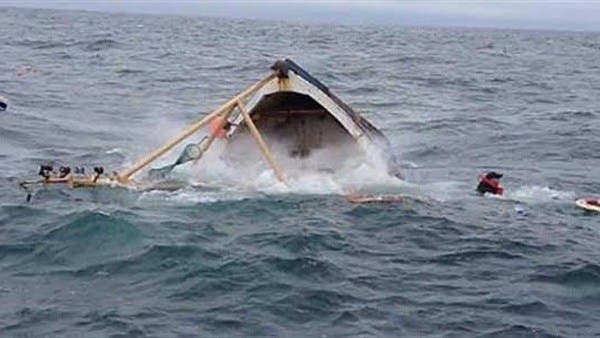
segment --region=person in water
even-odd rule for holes
[[[496,195],[502,195],[504,191],[504,187],[500,184],[500,179],[504,175],[493,171],[479,175],[479,182],[476,189],[478,193],[482,194],[488,193]]]

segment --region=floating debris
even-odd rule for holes
[[[0,95],[0,111],[5,111],[8,107],[8,100],[4,97]]]

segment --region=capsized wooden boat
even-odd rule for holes
[[[334,94],[323,84],[291,60],[287,59],[278,61],[271,67],[275,75],[263,84],[248,99],[244,109],[265,140],[270,144],[270,149],[276,156],[280,163],[291,162],[286,159],[302,159],[309,158],[325,149],[333,149],[325,154],[328,162],[324,169],[335,172],[336,166],[349,159],[359,156],[367,156],[377,152],[389,163],[390,169],[394,169],[394,160],[389,151],[389,142],[382,132]],[[233,117],[233,127],[229,133],[229,140],[225,154],[234,159],[235,164],[249,158],[246,143],[235,141],[252,131],[251,125],[246,124],[243,110]]]
[[[398,176],[395,158],[390,152],[388,139],[371,123],[361,116],[335,95],[323,84],[291,60],[286,59],[274,62],[268,75],[241,92],[213,111],[187,127],[169,141],[148,154],[127,169],[107,175],[102,173],[89,176],[68,173],[56,176],[46,174],[42,180],[34,181],[47,184],[62,183],[75,187],[105,185],[138,188],[142,185],[133,178],[158,159],[166,155],[190,136],[197,134],[209,123],[213,131],[201,141],[197,152],[193,150],[196,162],[208,150],[215,139],[221,136],[216,130],[227,127],[225,157],[242,167],[244,161],[257,161],[251,155],[252,151],[264,158],[278,179],[283,182],[287,181],[285,167],[280,164],[315,157],[325,149],[333,150],[325,155],[326,168],[316,168],[334,172],[337,165],[349,159],[364,157],[381,156],[390,174]],[[241,140],[249,138],[259,146],[249,151],[248,143]],[[190,160],[189,156],[180,156],[179,163]],[[174,166],[168,166],[168,173]]]

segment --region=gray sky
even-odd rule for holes
[[[516,0],[488,1],[401,1],[387,0],[361,1],[341,0],[283,1],[251,0],[247,1],[153,0],[0,0],[0,5],[26,7],[34,7],[161,14],[174,14],[292,21],[297,22],[326,22],[348,24],[397,24],[402,25],[519,28],[600,31],[600,1],[546,1],[540,0],[520,1]]]

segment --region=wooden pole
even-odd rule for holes
[[[215,132],[211,132],[207,139],[203,150],[201,148],[202,154],[208,150],[212,144],[217,135],[217,131],[222,128],[225,124],[227,120],[235,109],[235,105],[232,105],[228,111],[223,114],[222,119],[216,131]],[[194,160],[194,165],[198,162],[201,157],[199,157]]]
[[[272,153],[265,142],[257,128],[253,122],[246,108],[241,102],[242,101],[237,101],[237,105],[242,113],[245,122],[263,154],[273,169],[278,179],[282,182],[287,183],[284,175],[279,165],[276,161]]]
[[[198,121],[189,126],[181,133],[143,158],[141,159],[128,169],[118,175],[117,180],[122,183],[126,183],[131,177],[152,162],[163,155],[175,146],[200,129],[213,118],[236,104],[239,100],[244,98],[253,93],[276,76],[274,72],[263,79],[252,85],[218,108]]]

